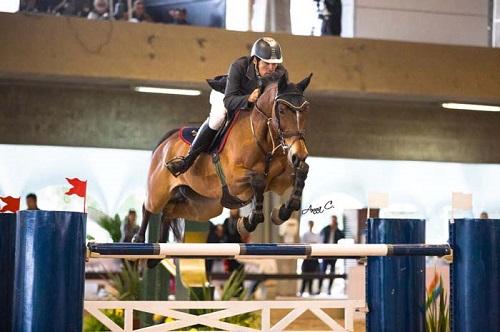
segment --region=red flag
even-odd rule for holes
[[[71,186],[74,186],[68,190],[65,194],[66,195],[75,195],[86,198],[85,197],[86,195],[86,191],[87,181],[82,181],[76,178],[71,179],[67,178],[66,179]]]
[[[1,210],[0,208],[0,212],[6,212],[10,211],[15,213],[16,212],[20,209],[20,196],[19,198],[15,198],[11,196],[8,196],[4,197],[0,197],[0,200],[6,204]]]

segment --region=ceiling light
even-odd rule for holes
[[[137,86],[139,87],[134,87],[134,91],[138,92],[149,93],[171,94],[175,95],[196,96],[201,95],[201,91],[197,90],[189,89],[183,89],[163,88],[153,87]]]
[[[496,112],[500,112],[500,106],[483,105],[477,104],[473,104],[451,103],[442,103],[442,108],[453,109],[464,110],[483,111]]]

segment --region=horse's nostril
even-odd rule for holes
[[[295,153],[294,155],[293,153],[292,158],[292,163],[294,167],[298,167],[300,162],[300,160]]]

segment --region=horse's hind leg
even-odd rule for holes
[[[241,236],[246,236],[255,230],[258,224],[264,222],[263,208],[264,194],[265,189],[266,185],[266,177],[262,174],[257,174],[251,178],[250,182],[254,195],[252,207],[252,211],[249,217],[244,217],[240,218],[237,222],[237,229]]]
[[[172,221],[173,222],[175,222],[175,220],[167,217],[167,216],[165,209],[162,215],[160,226],[160,234],[158,242],[161,243],[165,243],[168,241],[169,237],[169,233]],[[148,259],[147,264],[148,268],[153,268],[157,266],[157,264],[161,262],[161,259]]]
[[[143,203],[142,210],[142,221],[141,226],[138,232],[138,233],[135,234],[133,238],[133,242],[140,243],[144,243],[145,241],[145,233],[148,226],[150,217],[154,214],[152,213],[146,209],[145,205]]]
[[[302,198],[302,193],[305,183],[308,174],[309,168],[308,164],[302,161],[294,170],[295,174],[295,179],[294,184],[293,191],[290,197],[287,202],[280,207],[279,210],[276,208],[272,210],[271,216],[271,220],[274,224],[279,225],[283,223],[289,219],[293,211],[296,211],[300,209],[301,202]]]

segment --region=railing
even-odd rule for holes
[[[84,306],[85,310],[113,332],[160,332],[177,330],[196,325],[202,325],[218,329],[222,331],[250,331],[254,332],[263,331],[270,332],[285,331],[290,324],[298,320],[303,313],[310,311],[322,322],[330,328],[326,331],[345,332],[352,332],[354,328],[354,313],[365,308],[364,300],[320,300],[310,301],[304,300],[302,301],[85,301]],[[168,317],[175,320],[152,326],[134,330],[133,325],[134,310]],[[260,329],[241,326],[222,321],[222,319],[251,312],[260,312],[261,320]],[[101,309],[124,309],[124,328],[120,327],[103,313]],[[271,311],[277,309],[287,309],[291,311],[275,323],[271,324]],[[343,309],[344,313],[342,319],[330,317],[323,309]],[[206,309],[215,311],[199,315],[189,313],[189,309]]]

